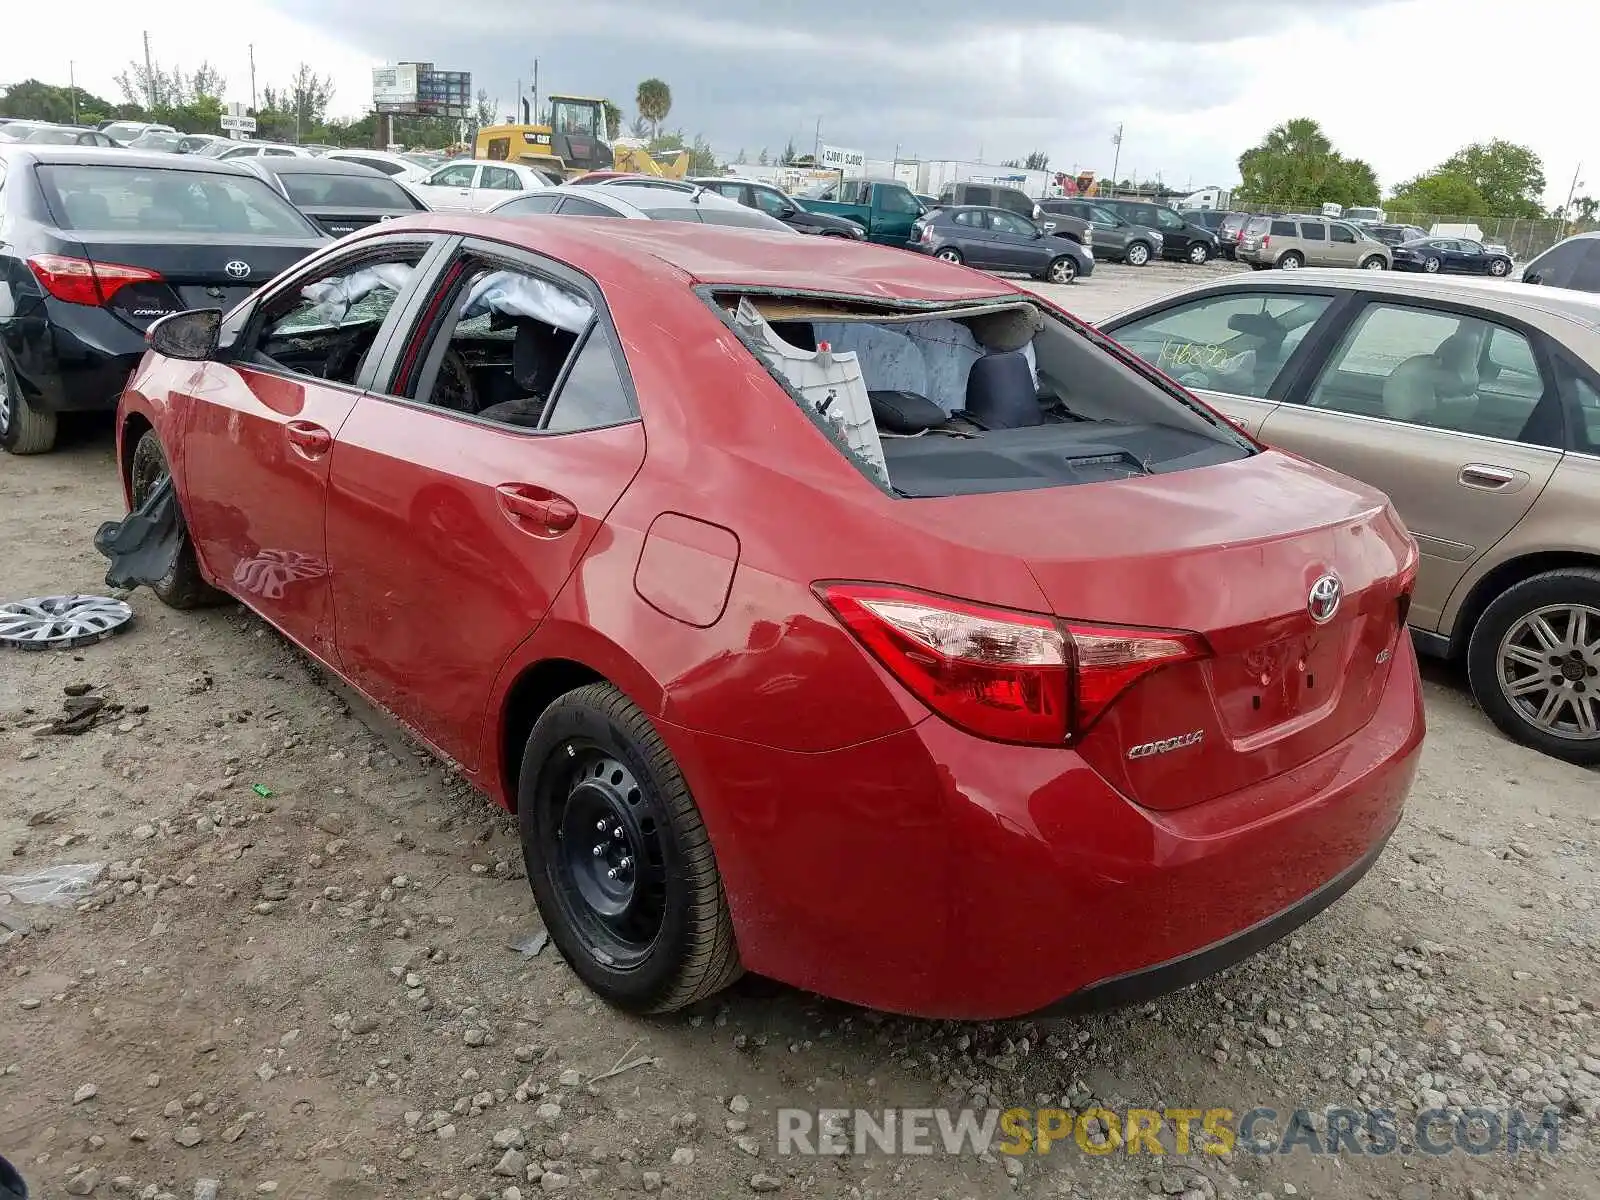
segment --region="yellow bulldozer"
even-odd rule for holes
[[[607,101],[601,98],[553,95],[549,99],[549,122],[544,124],[504,124],[480,128],[472,151],[475,158],[519,163],[541,170],[559,182],[597,171],[621,171],[678,179],[687,176],[690,158],[688,151],[680,151],[666,163],[657,162],[642,145],[632,140],[610,143],[606,117]]]

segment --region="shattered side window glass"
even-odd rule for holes
[[[386,317],[400,291],[406,286],[415,267],[405,263],[385,263],[361,268],[346,275],[330,277],[304,286],[301,290],[302,301],[271,326],[273,334],[279,336],[324,328],[342,328],[355,325],[379,323]]]

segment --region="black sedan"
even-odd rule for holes
[[[326,233],[338,238],[379,222],[428,210],[423,201],[404,188],[391,177],[370,166],[319,157],[265,156],[235,160],[241,167],[262,177]]]
[[[1052,283],[1067,284],[1093,273],[1094,257],[1074,240],[1048,232],[1028,219],[1004,209],[973,206],[939,207],[913,223],[908,248],[948,261],[996,271],[1025,273]]]
[[[58,412],[114,409],[128,374],[145,351],[144,330],[162,315],[195,308],[229,309],[269,279],[328,242],[327,237],[260,178],[229,164],[133,151],[10,144],[0,149],[0,384],[0,447],[13,454],[41,453],[54,447]]]
[[[763,212],[802,233],[862,240],[866,239],[866,231],[859,223],[831,214],[810,212],[777,187],[757,180],[722,177],[703,177],[690,181],[748,207]]]
[[[1506,277],[1513,266],[1511,256],[1498,250],[1492,250],[1473,240],[1427,237],[1404,242],[1393,248],[1393,269],[1434,273],[1444,272],[1485,274],[1497,277]]]
[[[1392,248],[1413,240],[1425,239],[1429,236],[1426,230],[1416,226],[1407,224],[1362,224],[1362,232]]]

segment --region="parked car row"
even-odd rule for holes
[[[1466,238],[1433,236],[1419,227],[1400,223],[1334,218],[1321,214],[1258,214],[1212,210],[1184,214],[1215,229],[1221,253],[1258,269],[1296,269],[1304,267],[1347,267],[1374,270],[1390,269],[1431,273],[1464,273],[1506,277],[1513,271],[1513,258],[1506,249]]]

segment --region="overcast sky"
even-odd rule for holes
[[[849,0],[484,0],[452,6],[435,0],[172,0],[142,7],[119,0],[72,0],[70,29],[58,11],[17,0],[0,43],[0,84],[31,76],[65,84],[71,56],[80,85],[114,98],[113,75],[141,51],[146,28],[158,63],[190,68],[207,58],[227,75],[229,99],[249,101],[248,43],[254,43],[258,85],[285,83],[302,59],[335,79],[334,113],[354,115],[369,101],[371,66],[406,58],[469,71],[508,114],[538,55],[541,91],[610,95],[631,119],[636,82],[654,74],[671,84],[675,101],[666,126],[705,134],[720,154],[812,146],[821,119],[821,141],[875,155],[1000,160],[1043,148],[1054,167],[1112,171],[1115,127],[1125,127],[1119,175],[1156,176],[1177,187],[1236,182],[1238,155],[1274,124],[1304,114],[1320,121],[1340,150],[1372,162],[1386,191],[1468,142],[1498,136],[1530,145],[1544,158],[1551,204],[1561,202],[1584,155],[1600,190],[1600,149],[1583,84],[1600,10],[1573,0],[1149,0],[1137,5],[1071,0],[1041,5],[975,5],[969,0],[883,4]]]

